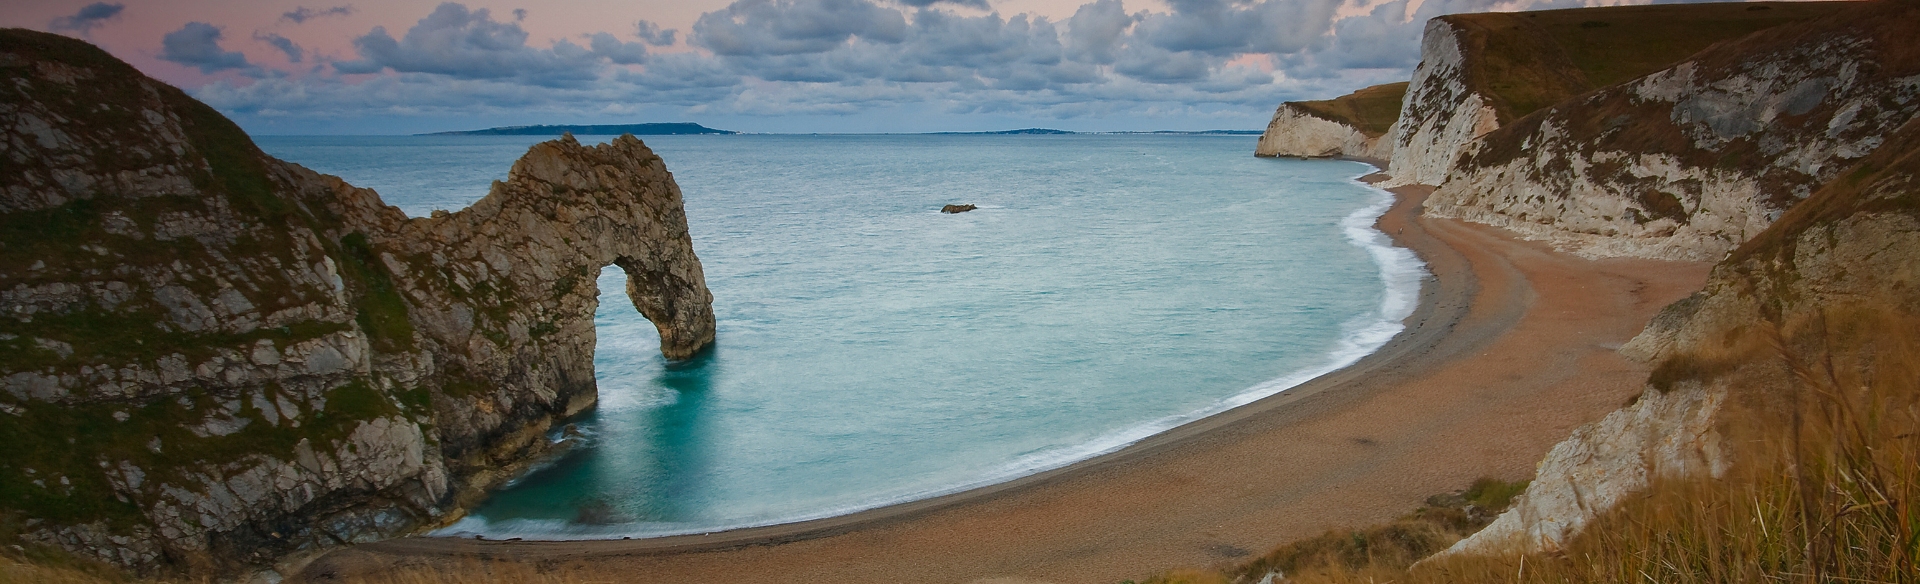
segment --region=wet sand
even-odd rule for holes
[[[1646,260],[1584,260],[1493,228],[1418,214],[1429,188],[1406,187],[1378,226],[1427,262],[1434,276],[1423,284],[1421,305],[1395,340],[1357,364],[1265,400],[1170,431],[1111,455],[993,487],[831,519],[707,535],[627,541],[503,542],[413,537],[341,549],[312,562],[298,579],[325,582],[407,566],[460,570],[478,560],[519,562],[636,582],[1114,583],[1176,568],[1232,564],[1288,541],[1334,529],[1384,522],[1416,508],[1428,495],[1462,489],[1477,478],[1527,479],[1544,453],[1577,426],[1597,419],[1638,393],[1648,370],[1613,351],[1639,331],[1659,308],[1700,288],[1710,265]]]

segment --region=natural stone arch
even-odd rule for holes
[[[634,305],[660,329],[666,357],[692,357],[714,338],[711,298],[689,238],[679,190],[659,158],[630,135],[593,148],[568,138],[535,145],[483,199],[466,210],[411,219],[373,192],[266,155],[217,111],[78,40],[19,29],[0,29],[0,68],[9,74],[0,125],[15,164],[0,174],[0,219],[8,220],[0,287],[9,296],[0,377],[0,415],[14,458],[0,457],[0,471],[26,469],[64,478],[44,501],[79,501],[82,506],[0,503],[35,523],[23,536],[138,571],[174,567],[227,577],[269,568],[276,560],[346,541],[370,541],[441,523],[550,449],[552,426],[596,403],[593,373],[595,277],[608,264],[628,270]],[[65,314],[113,323],[114,339],[60,324]],[[26,482],[8,471],[0,481]]]

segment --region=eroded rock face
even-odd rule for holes
[[[1871,376],[1877,362],[1892,361],[1886,331],[1911,331],[1920,317],[1920,209],[1920,119],[1886,135],[1882,148],[1841,174],[1715,267],[1704,290],[1667,308],[1621,351],[1655,364],[1655,375],[1639,401],[1579,430],[1549,453],[1525,494],[1491,526],[1454,546],[1448,553],[1498,553],[1558,550],[1595,518],[1661,478],[1721,476],[1744,461],[1735,445],[1775,442],[1789,425],[1791,404],[1809,391],[1788,361],[1794,355],[1816,355],[1826,367]]]
[[[1256,145],[1255,156],[1272,157],[1322,158],[1341,156],[1380,159],[1390,158],[1389,142],[1381,136],[1370,136],[1349,125],[1313,116],[1291,104],[1282,104],[1276,111],[1274,117]]]
[[[1388,171],[1393,177],[1384,187],[1414,184],[1440,185],[1455,161],[1471,142],[1499,127],[1498,115],[1489,99],[1470,84],[1469,68],[1460,28],[1444,18],[1428,20],[1422,41],[1422,60],[1415,70],[1400,115],[1384,139],[1392,150]]]
[[[0,509],[25,521],[26,538],[143,571],[174,569],[226,575],[292,562],[326,545],[386,538],[451,519],[463,504],[551,446],[546,434],[553,423],[595,403],[593,321],[600,268],[617,264],[629,273],[628,297],[659,329],[667,358],[688,358],[714,339],[711,300],[687,230],[680,192],[660,159],[630,135],[592,148],[568,138],[536,145],[484,199],[464,211],[410,219],[369,191],[265,155],[237,127],[216,112],[83,42],[30,31],[0,30],[0,67],[10,81],[0,92],[0,333],[0,464]]]
[[[1920,30],[1920,10],[1909,4],[1888,2],[1862,6],[1825,19],[1787,25],[1715,47],[1666,70],[1535,113],[1473,143],[1428,202],[1429,213],[1501,226],[1590,257],[1630,256],[1688,260],[1715,260],[1767,227],[1787,209],[1879,146],[1885,136],[1920,113],[1920,58],[1910,50],[1913,30]]]
[[[1714,424],[1726,392],[1709,390],[1694,382],[1668,392],[1650,391],[1629,407],[1613,412],[1600,421],[1577,429],[1569,438],[1556,445],[1539,464],[1533,481],[1511,507],[1487,527],[1454,545],[1447,552],[1485,555],[1560,549],[1596,517],[1646,489],[1657,476],[1724,475],[1730,462]]]

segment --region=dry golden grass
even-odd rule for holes
[[[1290,102],[1315,117],[1348,124],[1370,136],[1377,136],[1385,134],[1398,117],[1409,82],[1397,82],[1364,88],[1347,95],[1327,100]]]
[[[29,563],[12,557],[0,556],[0,583],[88,584],[103,584],[123,582],[124,580],[111,578],[71,568]]]
[[[1790,379],[1788,395],[1765,407],[1727,409],[1733,435],[1770,437],[1744,446],[1735,471],[1720,479],[1700,477],[1658,481],[1645,495],[1601,516],[1559,553],[1503,557],[1448,557],[1410,567],[1430,544],[1405,545],[1355,561],[1317,561],[1286,565],[1271,561],[1324,545],[1324,537],[1284,546],[1260,560],[1215,575],[1235,583],[1256,582],[1277,570],[1279,581],[1298,583],[1598,583],[1605,582],[1712,583],[1920,583],[1920,452],[1920,321],[1899,311],[1836,307],[1791,322],[1783,334],[1770,329],[1756,333]],[[1189,571],[1180,578],[1149,582],[1201,581]],[[1379,533],[1383,527],[1353,533]]]

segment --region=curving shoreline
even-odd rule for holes
[[[310,564],[301,577],[319,582],[401,565],[455,569],[477,557],[647,576],[658,581],[762,581],[771,579],[955,583],[1006,576],[1053,582],[1112,582],[1178,566],[1216,564],[1330,527],[1382,521],[1409,510],[1428,494],[1459,488],[1481,475],[1523,479],[1543,452],[1573,427],[1609,411],[1637,388],[1646,371],[1609,350],[1638,331],[1655,310],[1699,287],[1706,264],[1623,260],[1590,261],[1552,252],[1487,227],[1418,216],[1427,188],[1405,186],[1376,226],[1422,257],[1432,275],[1402,333],[1359,362],[1268,398],[1170,430],[1108,455],[981,489],[826,519],[712,534],[625,541],[504,542],[409,537],[335,551]]]

